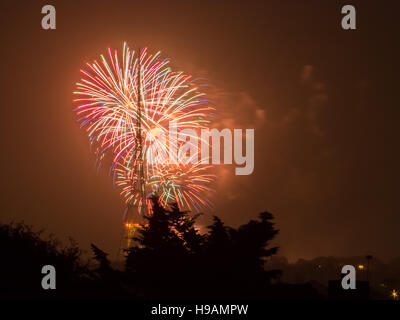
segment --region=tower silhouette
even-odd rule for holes
[[[123,235],[121,241],[121,252],[123,252],[131,246],[132,239],[137,229],[140,228],[140,224],[137,222],[138,216],[147,214],[146,183],[144,174],[146,162],[145,159],[145,154],[143,150],[142,115],[143,111],[142,73],[141,58],[141,49],[139,48],[136,68],[137,72],[136,94],[137,108],[135,118],[135,147],[132,160],[131,177],[132,190],[138,197],[133,196],[127,204],[125,210],[123,228]]]

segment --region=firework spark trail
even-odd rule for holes
[[[153,55],[149,54],[146,49],[142,50],[139,57],[124,43],[121,63],[117,51],[107,50],[108,57],[101,56],[101,60],[86,64],[86,70],[81,70],[83,77],[77,85],[77,90],[73,93],[79,96],[75,101],[79,105],[76,109],[81,127],[85,127],[89,137],[90,144],[95,148],[98,162],[101,163],[108,152],[113,155],[111,167],[115,184],[121,188],[121,194],[127,203],[140,207],[141,197],[137,187],[139,178],[135,169],[139,163],[145,164],[144,176],[147,195],[156,192],[162,205],[167,206],[172,202],[177,202],[179,207],[198,210],[204,207],[210,207],[211,203],[203,196],[212,189],[207,186],[214,180],[214,176],[207,173],[209,167],[195,161],[181,163],[180,159],[186,156],[178,151],[178,164],[172,164],[165,155],[169,155],[171,150],[179,150],[184,145],[186,138],[190,139],[190,135],[181,131],[179,139],[157,139],[161,135],[167,136],[171,120],[175,123],[177,128],[199,130],[207,127],[209,123],[208,116],[213,109],[204,98],[204,94],[200,92],[191,77],[181,72],[173,72],[168,66],[169,60],[160,58],[160,52]],[[143,152],[140,160],[136,154],[138,139],[141,139]],[[153,155],[151,161],[146,161],[146,155]],[[197,156],[201,153],[196,145],[197,153],[191,156]],[[152,149],[160,151],[154,154]]]

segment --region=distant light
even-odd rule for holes
[[[393,289],[391,293],[391,295],[394,300],[398,300],[399,298],[399,294],[397,290]]]
[[[360,264],[356,267],[360,270],[364,270],[365,266],[364,268],[364,265]]]
[[[319,263],[318,268],[322,268],[322,265],[320,264]]]

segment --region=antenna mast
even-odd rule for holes
[[[132,187],[134,192],[139,194],[139,197],[137,205],[139,215],[146,214],[146,203],[145,182],[144,171],[145,159],[143,151],[142,117],[143,110],[141,72],[141,51],[139,47],[138,53],[137,72],[137,90],[136,94],[137,100],[137,110],[135,128],[136,130],[135,141],[134,162],[132,170],[133,171],[132,178]],[[134,217],[133,211],[135,207],[134,198],[127,204],[124,226],[124,239],[125,241],[123,249],[129,249],[133,236],[136,230],[140,225],[134,221],[133,215]]]
[[[145,209],[146,205],[145,185],[144,172],[144,167],[145,161],[143,151],[142,121],[142,103],[141,72],[141,51],[139,47],[138,55],[138,75],[137,92],[138,102],[137,121],[136,125],[137,129],[136,144],[135,142],[136,163],[135,167],[138,178],[139,185],[138,186],[140,198],[139,208],[139,215]]]

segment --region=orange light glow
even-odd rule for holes
[[[140,227],[140,224],[136,223],[126,223],[124,224],[125,228],[130,229],[136,228]]]

